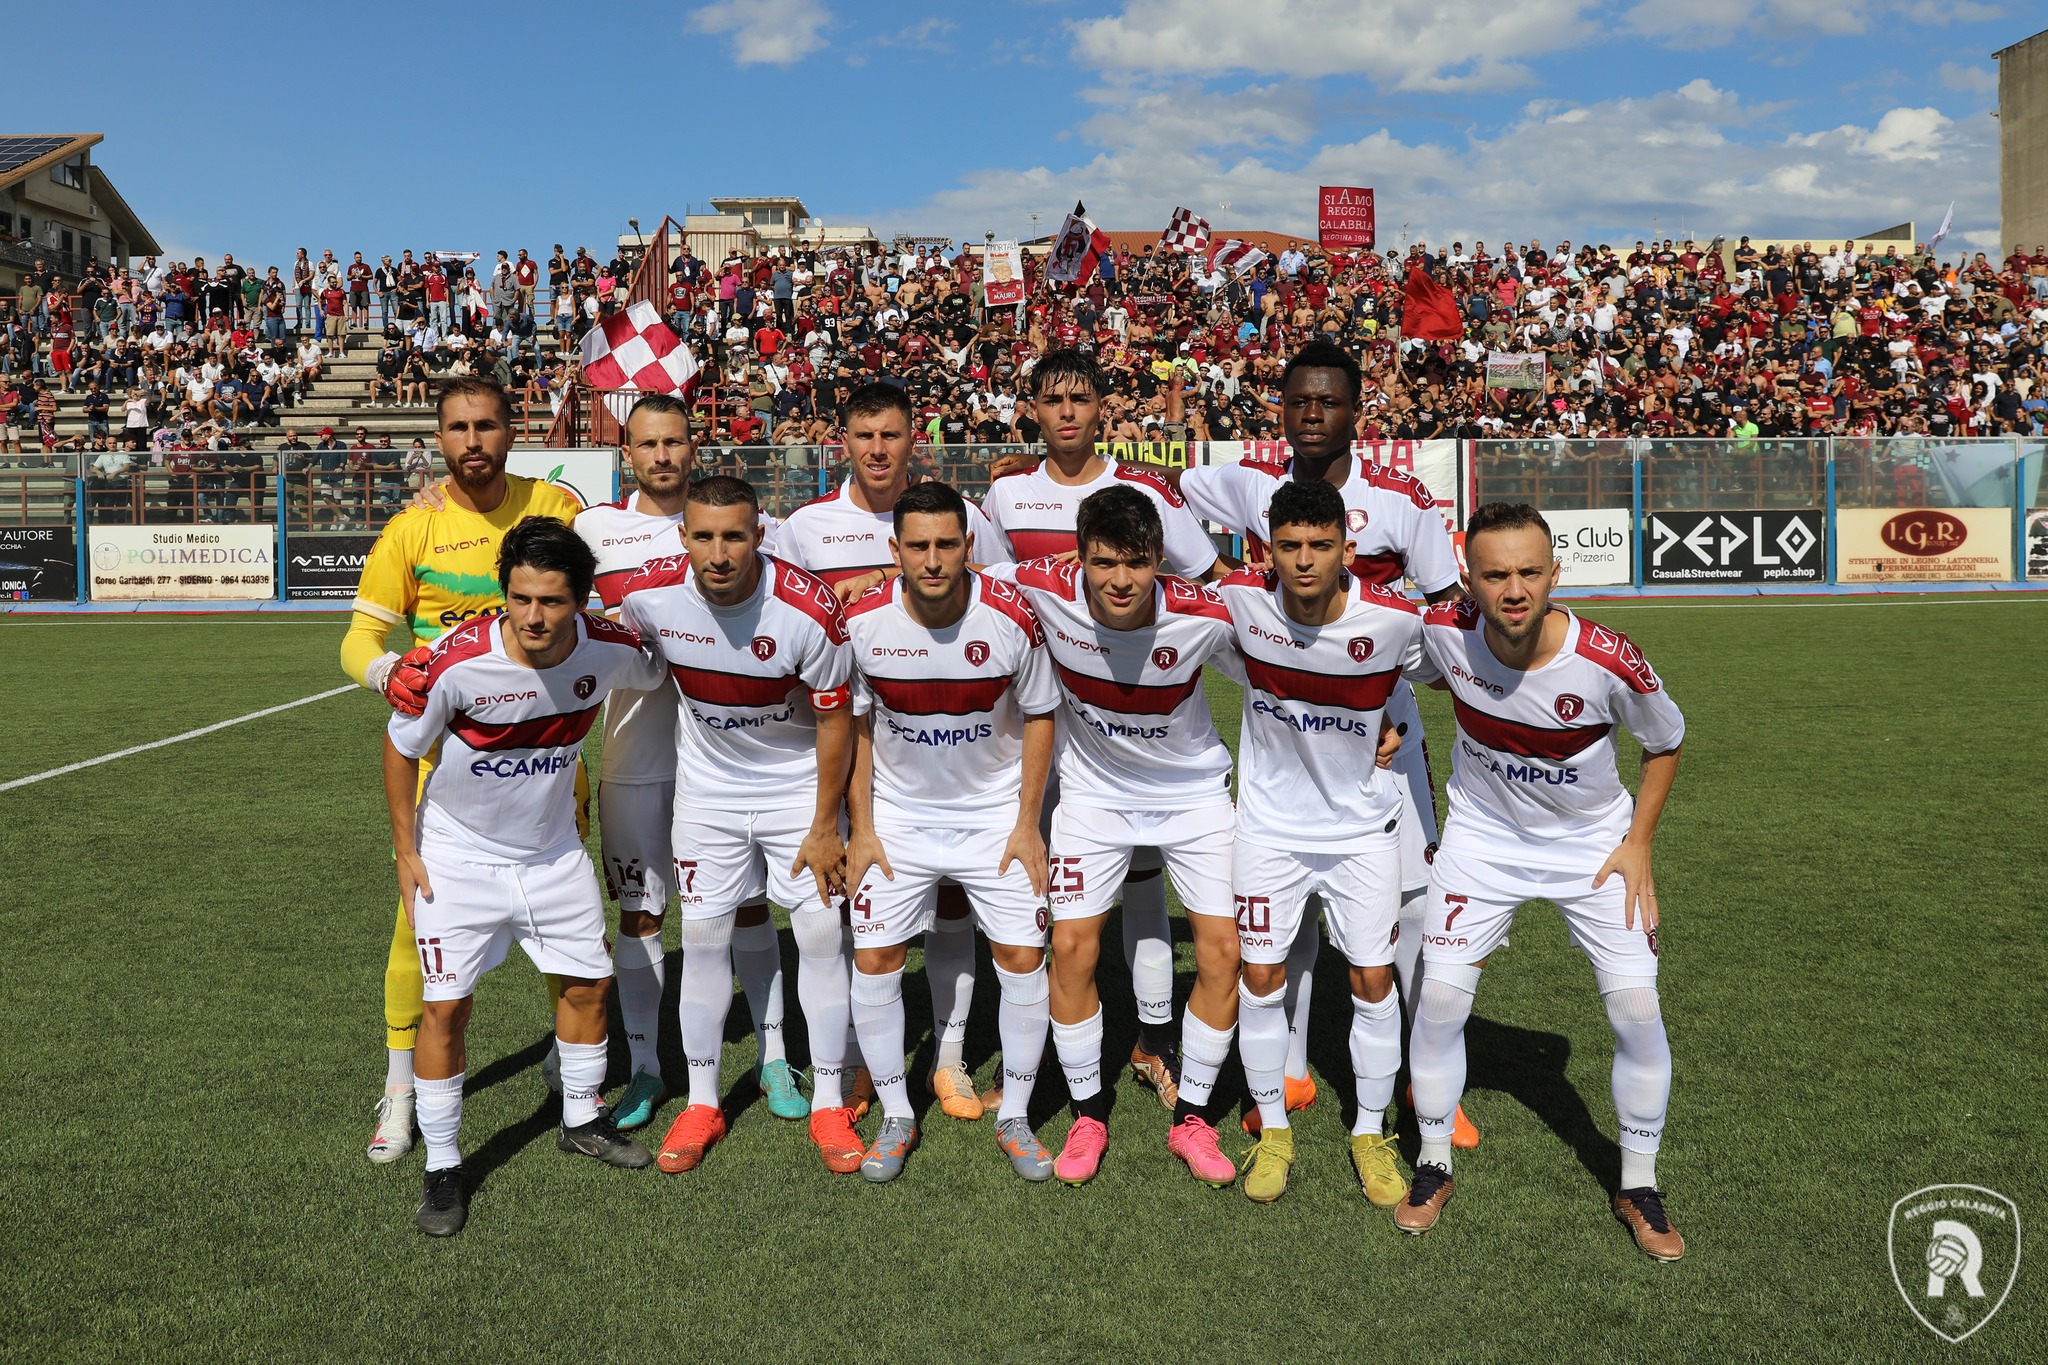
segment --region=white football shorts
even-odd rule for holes
[[[1033,948],[1044,948],[1049,919],[1045,898],[1033,893],[1026,869],[1013,859],[1006,874],[996,874],[1011,832],[1007,829],[947,829],[900,825],[877,819],[876,832],[888,856],[894,879],[885,877],[879,866],[870,868],[849,904],[854,949],[892,946],[906,942],[931,927],[938,887],[946,879],[964,889],[981,932],[993,943]]]
[[[792,877],[790,869],[812,824],[812,806],[747,812],[676,811],[670,836],[675,894],[684,919],[709,919],[730,913],[763,896],[790,911],[825,908],[818,899],[815,879],[809,868]]]
[[[1572,942],[1583,951],[1597,971],[1618,977],[1655,978],[1659,953],[1656,934],[1638,918],[1632,928],[1624,924],[1625,900],[1622,877],[1611,873],[1603,887],[1593,888],[1591,874],[1516,866],[1463,856],[1440,849],[1435,857],[1423,920],[1422,954],[1426,969],[1430,963],[1475,964],[1488,956],[1505,941],[1518,906],[1532,899],[1548,899],[1561,907]]]
[[[674,783],[670,782],[628,785],[601,781],[598,791],[600,838],[606,889],[623,912],[636,912],[659,918],[675,890],[670,840],[674,818]]]
[[[588,980],[609,979],[613,971],[595,868],[580,844],[532,861],[513,864],[471,861],[474,855],[456,845],[429,838],[420,851],[434,896],[416,897],[411,914],[427,1000],[457,1000],[472,995],[481,976],[502,962],[515,939],[541,972]]]
[[[1230,896],[1235,808],[1225,803],[1177,811],[1115,811],[1071,805],[1063,800],[1054,813],[1049,849],[1049,900],[1053,920],[1089,918],[1105,914],[1117,902],[1136,849],[1156,848],[1187,913],[1227,917],[1233,914]]]
[[[1304,908],[1310,894],[1320,893],[1330,939],[1352,967],[1385,966],[1394,961],[1394,934],[1400,902],[1400,852],[1395,837],[1389,834],[1382,848],[1366,851],[1326,853],[1284,851],[1238,841],[1234,855],[1232,884],[1243,961],[1266,964],[1283,963],[1299,932],[1315,932],[1313,921],[1303,926]]]

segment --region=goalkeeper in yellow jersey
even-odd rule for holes
[[[424,676],[385,644],[395,626],[409,633],[409,648],[424,646],[468,619],[504,610],[496,563],[502,536],[528,516],[549,516],[570,524],[582,508],[576,498],[558,485],[506,473],[512,438],[510,401],[502,388],[487,379],[471,376],[449,379],[438,394],[438,442],[450,479],[442,487],[445,503],[436,510],[414,505],[386,525],[367,560],[341,651],[342,666],[351,679],[387,698],[418,704]],[[414,1084],[412,1054],[422,1012],[423,972],[402,906],[398,908],[383,984],[388,1056],[386,1083],[368,1156],[375,1162],[395,1161],[413,1148]],[[578,768],[579,808],[587,790]]]

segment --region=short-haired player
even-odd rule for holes
[[[1611,1208],[1647,1255],[1673,1261],[1685,1250],[1655,1180],[1655,1159],[1665,1124],[1672,1069],[1657,985],[1660,914],[1652,865],[1653,838],[1677,772],[1685,721],[1650,664],[1627,638],[1550,602],[1559,573],[1549,526],[1532,506],[1494,503],[1480,507],[1467,524],[1465,581],[1471,600],[1432,606],[1425,615],[1424,648],[1457,717],[1457,746],[1448,790],[1450,814],[1432,871],[1425,922],[1423,987],[1411,1034],[1410,1065],[1421,1144],[1411,1192],[1395,1211],[1396,1226],[1417,1235],[1433,1228],[1452,1192],[1451,1119],[1466,1077],[1464,1032],[1485,962],[1505,939],[1518,906],[1539,898],[1559,905],[1572,940],[1590,960],[1615,1041],[1611,1088],[1620,1126],[1621,1175]],[[1640,779],[1634,799],[1621,782],[1616,757],[1616,729],[1626,727],[1643,746]]]
[[[644,1147],[621,1135],[600,1105],[606,1066],[606,1001],[611,975],[602,899],[576,824],[576,758],[601,701],[614,687],[651,688],[662,680],[663,666],[632,632],[582,610],[591,589],[595,561],[581,539],[559,520],[534,516],[505,533],[498,560],[504,612],[478,618],[440,637],[426,665],[424,707],[418,715],[394,714],[385,736],[383,767],[401,901],[423,978],[424,1000],[415,1064],[419,1125],[427,1143],[426,1176],[415,1223],[431,1236],[459,1233],[469,1210],[458,1141],[466,1066],[465,1035],[477,982],[517,941],[537,967],[560,978],[555,1021],[564,1090],[559,1147],[622,1167],[644,1167],[653,1159]],[[420,760],[437,748],[441,759],[421,783]]]
[[[929,930],[943,881],[962,889],[990,946],[1001,990],[998,1025],[1005,1062],[996,1141],[1021,1177],[1037,1182],[1052,1175],[1052,1157],[1034,1135],[1026,1114],[1048,1032],[1046,853],[1039,826],[1060,695],[1039,622],[1015,587],[968,570],[968,505],[950,485],[923,481],[895,500],[891,549],[901,574],[849,604],[847,622],[854,665],[855,760],[849,796],[847,867],[854,949],[852,1015],[885,1115],[860,1169],[869,1180],[886,1181],[898,1175],[918,1135],[902,1065],[905,1049],[901,979],[910,938]]]

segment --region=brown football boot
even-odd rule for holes
[[[1629,1230],[1637,1246],[1647,1255],[1664,1262],[1676,1261],[1682,1257],[1685,1249],[1684,1240],[1672,1224],[1664,1207],[1662,1191],[1647,1186],[1618,1192],[1611,1201],[1614,1214]]]
[[[1419,1235],[1429,1232],[1436,1224],[1453,1191],[1453,1183],[1450,1173],[1442,1166],[1432,1163],[1422,1163],[1415,1166],[1412,1184],[1407,1196],[1394,1209],[1394,1224],[1404,1233]]]

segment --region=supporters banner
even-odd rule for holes
[[[153,526],[92,526],[89,531],[90,595],[95,600],[143,601],[156,600],[262,600],[275,596],[276,528],[270,525],[202,525],[183,527]]]
[[[1464,512],[1458,500],[1463,483],[1459,477],[1459,441],[1453,440],[1353,441],[1353,454],[1413,475],[1427,488],[1454,536],[1462,530]],[[1213,464],[1235,463],[1244,460],[1283,463],[1291,459],[1291,449],[1284,440],[1208,442],[1198,463]]]
[[[2031,580],[2048,579],[2048,509],[2034,509],[2027,512],[2025,543],[2026,562],[2025,569],[2026,577]]]
[[[1559,586],[1572,587],[1629,585],[1632,581],[1631,512],[1627,509],[1557,509],[1546,507],[1540,511],[1552,530],[1555,554],[1562,567]]]
[[[982,276],[984,291],[984,307],[1012,307],[1023,303],[1028,295],[1019,242],[1013,241],[994,241],[987,245],[983,255]]]
[[[1840,509],[1837,513],[1837,581],[1843,583],[1922,582],[2010,580],[2013,576],[2011,508],[1950,508]]]
[[[70,524],[45,526],[0,526],[0,600],[25,601],[78,601],[75,528]]]
[[[328,534],[295,532],[288,535],[285,562],[285,585],[288,598],[352,600],[356,595],[361,574],[377,536],[365,534]]]
[[[1319,197],[1319,244],[1326,248],[1373,248],[1376,244],[1374,189],[1363,187],[1321,186]]]
[[[1826,579],[1825,511],[1762,510],[1735,512],[1659,512],[1647,516],[1644,575],[1645,583],[1820,583]]]
[[[1486,386],[1491,389],[1513,389],[1540,390],[1544,387],[1547,376],[1547,355],[1541,352],[1523,353],[1488,351],[1486,366]]]
[[[1114,442],[1098,442],[1095,448],[1098,455],[1122,462],[1161,468],[1187,468],[1189,461],[1189,446],[1187,442],[1118,441]]]
[[[615,501],[618,496],[618,455],[613,449],[569,449],[532,447],[513,449],[507,464],[508,473],[542,479],[567,489],[587,507]]]

